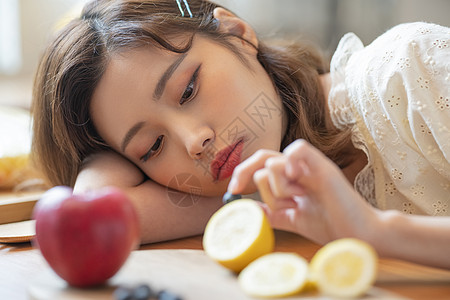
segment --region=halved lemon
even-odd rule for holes
[[[254,200],[248,199],[238,199],[227,204],[214,213],[206,226],[203,238],[203,247],[206,254],[214,260],[226,267],[236,272],[240,272],[244,268],[251,262],[262,255],[272,252],[274,248],[274,233],[266,216],[263,210]]]
[[[30,125],[31,123],[31,117],[29,111],[16,107],[4,106],[0,105],[0,189],[10,190],[19,186],[25,182],[34,179],[41,179],[41,174],[33,166],[30,161],[29,156],[31,149],[31,142],[32,134]]]
[[[346,238],[333,241],[324,246],[315,254],[310,263],[311,277],[320,292],[326,295],[337,297],[343,297],[347,298],[360,296],[367,292],[373,284],[376,278],[378,262],[378,256],[372,246],[360,240],[351,238]]]
[[[263,256],[255,260],[242,270],[238,277],[239,284],[244,292],[250,296],[261,297],[282,297],[292,295],[298,293],[304,289],[308,280],[308,262],[302,257],[296,253],[278,252],[274,252]]]

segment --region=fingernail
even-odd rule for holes
[[[230,182],[229,183],[228,188],[228,192],[232,193],[233,195],[234,193],[234,192],[238,187],[238,180],[236,178],[232,178]]]

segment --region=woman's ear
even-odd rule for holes
[[[258,45],[258,40],[255,32],[251,26],[247,23],[229,11],[220,7],[214,9],[213,13],[213,17],[219,21],[219,31],[232,34],[240,37],[246,40],[252,44],[257,47]]]

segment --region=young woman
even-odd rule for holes
[[[250,26],[227,10],[207,1],[94,1],[86,6],[80,18],[73,21],[57,36],[44,55],[36,77],[33,105],[34,123],[33,147],[36,160],[54,185],[73,185],[76,192],[108,185],[116,185],[125,190],[133,201],[140,216],[143,243],[169,239],[201,233],[209,217],[221,204],[221,197],[227,188],[232,172],[239,163],[252,157],[236,170],[236,178],[242,180],[241,185],[232,189],[239,193],[253,193],[256,187],[249,183],[253,172],[264,167],[265,160],[301,137],[329,158],[340,170],[332,190],[336,192],[351,190],[353,201],[377,214],[346,182],[353,183],[373,205],[386,210],[394,207],[379,193],[378,170],[385,163],[379,153],[398,153],[398,143],[414,146],[414,135],[399,136],[397,141],[386,141],[380,152],[359,128],[365,122],[352,110],[356,108],[344,96],[352,85],[362,94],[351,94],[354,100],[361,96],[370,100],[360,108],[363,114],[379,114],[376,102],[385,103],[377,93],[376,86],[384,87],[391,79],[401,82],[402,76],[381,75],[385,80],[371,82],[374,94],[366,94],[360,85],[366,73],[346,74],[352,52],[343,45],[332,67],[332,82],[318,53],[300,45],[266,45],[259,40]],[[444,82],[448,51],[438,57],[429,49],[423,49],[424,42],[449,33],[447,28],[418,23],[399,31],[412,34],[422,26],[429,38],[419,39],[415,47],[425,54],[442,61],[443,65],[435,64],[438,74],[429,74],[427,69],[416,68],[412,57],[402,63],[431,75],[442,80],[428,89],[442,93],[444,104],[448,99],[448,85]],[[334,235],[323,237],[323,233],[299,231],[320,243],[346,234],[368,239],[347,228]],[[433,147],[443,157],[449,157],[447,131],[441,129],[442,136],[430,135],[443,148]],[[449,185],[449,159],[443,161],[432,175]],[[407,92],[388,100],[402,109],[409,108]],[[441,231],[450,232],[447,217],[432,220],[442,225]],[[391,59],[393,69],[398,61],[395,47],[392,52],[380,53]],[[450,201],[448,193],[440,192],[439,202],[446,207]],[[420,214],[432,214],[425,204],[414,212]],[[179,204],[184,195],[191,195],[190,205]],[[439,246],[450,245],[449,239],[441,238]],[[407,208],[416,209],[418,204],[411,199]],[[403,203],[408,196],[388,200]],[[407,176],[403,168],[394,175]],[[342,210],[347,213],[359,214],[355,204],[355,211]],[[363,53],[353,37],[350,41]],[[373,65],[371,72],[376,73],[379,65]],[[401,119],[393,128],[406,123]],[[261,156],[260,148],[270,152]],[[402,167],[411,166],[406,159]],[[380,50],[369,53],[376,56]],[[383,117],[388,122],[390,114]]]

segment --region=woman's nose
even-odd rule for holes
[[[186,117],[183,115],[178,115],[171,118],[173,131],[185,148],[185,150],[190,157],[194,159],[200,159],[206,156],[211,150],[211,146],[214,142],[216,137],[215,132],[200,116],[190,117],[192,116]]]
[[[203,129],[198,129],[194,132],[193,132],[191,136],[186,139],[186,146],[188,154],[194,159],[199,159],[203,158],[206,154],[208,148],[214,140],[215,136],[213,131],[209,128],[201,128]]]

